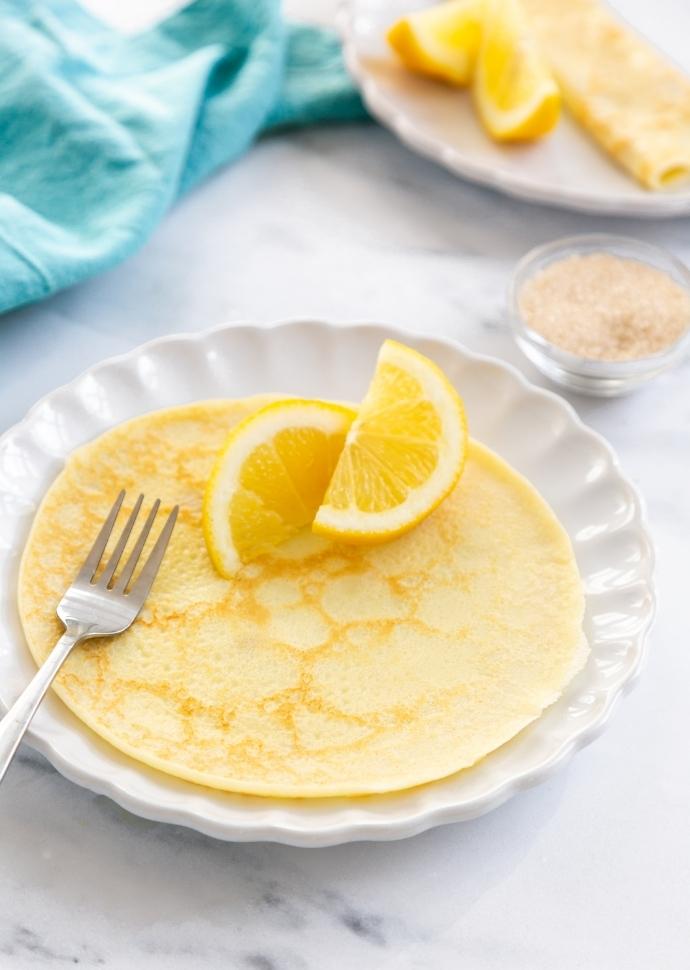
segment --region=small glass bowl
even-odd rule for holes
[[[661,352],[647,357],[623,361],[607,361],[576,356],[552,344],[528,326],[519,310],[519,295],[525,282],[548,265],[569,256],[595,252],[604,252],[650,265],[663,271],[690,294],[690,272],[683,264],[661,248],[627,237],[601,233],[566,237],[533,249],[522,258],[516,267],[509,287],[508,298],[509,317],[515,340],[522,351],[542,373],[555,382],[572,390],[591,395],[611,397],[627,393],[678,363],[690,347],[690,325],[677,341]]]

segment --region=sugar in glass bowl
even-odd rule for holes
[[[663,349],[649,355],[622,360],[609,360],[575,354],[557,346],[528,325],[520,306],[520,297],[524,285],[547,267],[570,257],[601,253],[637,262],[661,271],[684,290],[690,301],[690,271],[677,259],[659,247],[627,237],[601,233],[566,237],[531,250],[518,263],[509,286],[508,305],[510,324],[518,346],[543,374],[555,382],[574,391],[599,396],[614,396],[627,393],[678,363],[690,349],[690,317],[684,331]],[[587,320],[581,320],[581,327],[587,327]]]

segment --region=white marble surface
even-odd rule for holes
[[[688,901],[690,897],[690,775],[688,768],[690,657],[687,639],[687,545],[690,528],[690,362],[633,397],[609,402],[570,398],[583,417],[610,439],[648,501],[659,560],[660,613],[652,635],[650,660],[636,691],[623,702],[605,734],[548,783],[513,800],[489,816],[399,842],[304,851],[272,845],[228,845],[179,829],[143,821],[61,778],[43,758],[24,747],[0,791],[0,969],[79,965],[117,970],[236,970],[457,970],[685,970],[690,964]],[[0,321],[0,430],[17,420],[37,397],[96,361],[159,334],[208,326],[232,319],[261,320],[306,316],[343,320],[378,320],[458,338],[469,346],[510,360],[537,380],[512,344],[503,319],[503,292],[513,263],[528,247],[565,233],[601,229],[626,232],[665,245],[690,261],[690,220],[662,223],[601,220],[530,207],[463,184],[402,148],[384,131],[366,125],[297,132],[268,139],[181,204],[136,257],[106,275]],[[327,17],[327,8],[291,3],[292,10]]]

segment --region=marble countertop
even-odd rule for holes
[[[405,841],[307,850],[267,844],[227,845],[183,829],[144,821],[63,779],[41,756],[23,747],[0,792],[0,969],[77,966],[118,970],[324,970],[458,970],[686,970],[690,957],[687,906],[690,895],[690,776],[688,765],[690,658],[687,643],[687,544],[690,531],[690,361],[630,398],[607,401],[569,397],[582,417],[610,440],[647,500],[658,553],[659,616],[652,633],[650,659],[635,692],[620,705],[606,733],[549,781],[476,821],[445,827]],[[466,185],[409,152],[374,124],[299,131],[265,139],[240,161],[211,180],[179,205],[136,257],[105,275],[0,320],[0,431],[19,419],[36,398],[95,362],[154,336],[230,321],[312,317],[344,321],[373,320],[457,338],[469,347],[510,360],[538,384],[540,378],[514,347],[504,320],[504,291],[512,266],[528,247],[563,234],[596,230],[621,231],[668,247],[690,262],[690,220],[651,222],[600,219],[533,207]],[[313,3],[289,4],[293,12],[328,16],[331,10]]]

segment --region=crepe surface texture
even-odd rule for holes
[[[616,161],[648,188],[657,189],[672,187],[690,179],[690,78],[654,47],[621,20],[601,0],[522,0],[540,39],[542,48],[562,88],[565,101],[576,118]]]
[[[129,508],[140,491],[162,500],[164,510],[179,502],[180,516],[160,572],[140,619],[121,637],[84,642],[69,657],[53,686],[62,699],[92,730],[130,756],[183,779],[223,789],[275,796],[351,795],[397,790],[442,777],[474,763],[540,715],[584,662],[582,587],[567,535],[537,492],[502,460],[474,442],[459,486],[425,522],[403,537],[378,547],[345,547],[305,534],[246,567],[230,582],[215,573],[205,547],[200,521],[203,491],[215,456],[231,426],[262,403],[257,397],[243,401],[209,401],[148,414],[115,428],[75,452],[41,503],[20,570],[19,605],[28,644],[40,663],[62,632],[54,608],[76,572],[118,490],[126,487]]]

